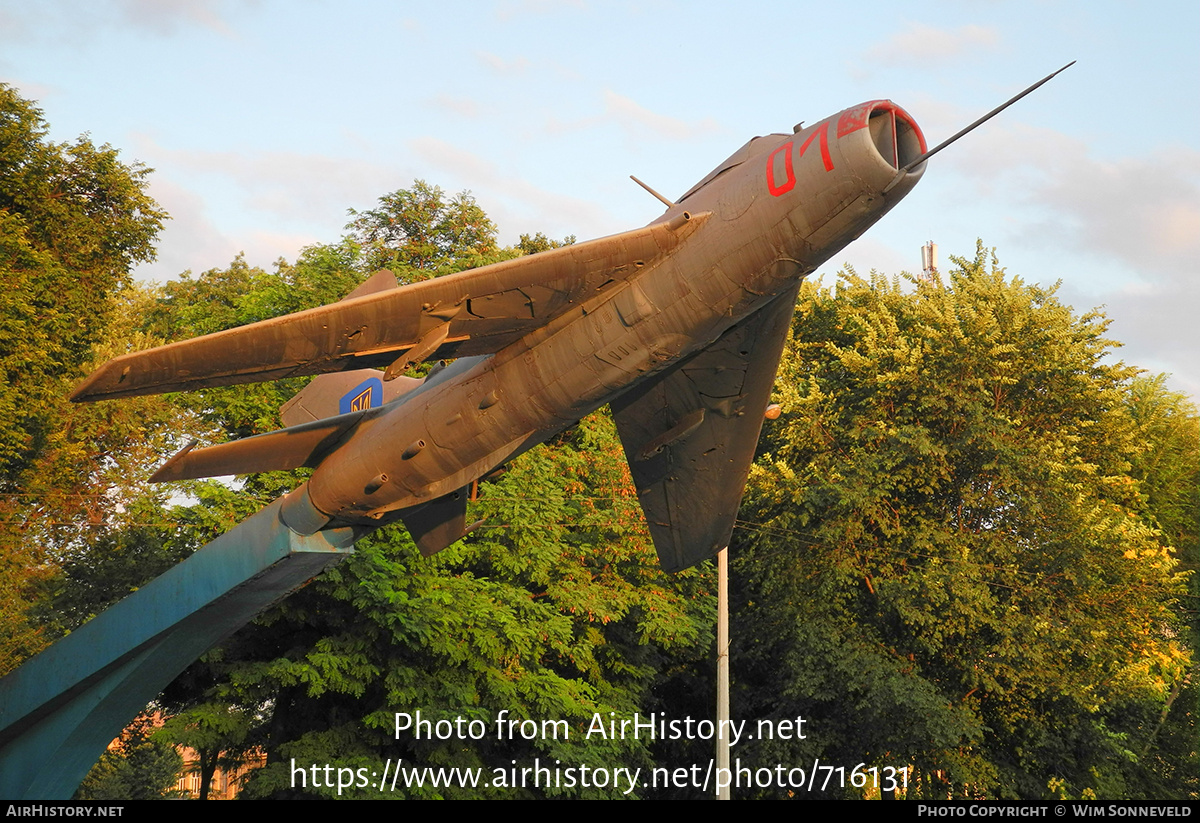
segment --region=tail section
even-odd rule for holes
[[[354,371],[321,375],[281,407],[280,417],[287,428],[194,451],[194,442],[175,455],[150,478],[152,482],[161,482],[309,467],[314,468],[351,434],[363,419],[375,416],[376,410],[423,384],[421,379],[401,377],[387,383],[382,382],[382,373],[372,368]]]
[[[198,450],[194,449],[194,442],[173,457],[149,478],[153,483],[310,467],[314,468],[338,447],[367,414],[367,410],[308,423]]]
[[[280,408],[280,416],[285,426],[290,427],[384,405],[420,385],[422,381],[414,378],[400,377],[384,383],[384,372],[373,369],[361,369],[318,375],[300,392]],[[345,297],[341,302],[397,288],[397,280],[389,270],[380,270]]]
[[[380,371],[371,368],[319,375],[279,410],[285,429],[195,451],[193,442],[175,455],[150,478],[154,482],[170,481],[317,466],[356,427],[367,411],[385,404],[420,385],[423,381],[401,377],[385,385]],[[396,288],[396,279],[390,271],[381,270],[360,285],[342,300],[348,300]]]
[[[384,405],[413,390],[423,383],[421,379],[402,376],[383,382],[383,372],[373,369],[362,369],[346,372],[330,373],[317,376],[302,390],[280,408],[280,415],[284,425],[290,427],[378,407]]]

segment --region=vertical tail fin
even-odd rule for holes
[[[280,415],[285,427],[290,427],[382,405],[417,387],[422,381],[403,377],[385,384],[382,379],[384,373],[372,368],[351,371],[330,373],[317,376],[301,391],[281,407]],[[347,300],[396,288],[398,284],[394,275],[386,269],[377,272],[342,299]]]
[[[389,402],[421,385],[423,380],[401,376],[384,384],[382,378],[384,372],[374,369],[363,369],[352,371],[323,374],[316,377],[302,390],[281,407],[280,416],[285,427],[290,427],[347,413],[377,407]]]

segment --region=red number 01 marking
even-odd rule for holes
[[[828,141],[828,133],[829,121],[827,120],[818,127],[801,146],[799,152],[801,157],[812,142],[814,138],[819,136],[819,142],[823,163],[826,171],[831,171],[834,167],[829,148]]]
[[[770,154],[766,168],[766,182],[771,195],[777,197],[791,190],[795,184],[795,178],[793,169],[792,152],[793,143],[789,140]],[[776,185],[774,172],[775,158],[781,152],[786,152],[784,158],[784,168],[786,179],[782,184]]]
[[[766,182],[771,195],[777,197],[791,190],[795,184],[795,179],[792,156],[793,142],[789,140],[770,154],[766,167]],[[822,160],[826,171],[831,171],[834,167],[828,143],[828,120],[817,127],[799,148],[799,155],[802,156],[812,143],[814,139],[819,137],[819,144]],[[775,157],[784,151],[784,165],[785,181],[777,184],[775,177]]]

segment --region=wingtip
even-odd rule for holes
[[[73,403],[93,402],[123,396],[129,393],[118,390],[130,374],[131,367],[128,362],[130,355],[124,355],[108,361],[96,369],[77,386],[68,398]]]
[[[94,372],[74,389],[71,394],[67,399],[74,403],[93,403],[101,399],[100,393],[95,390],[100,372]]]
[[[158,483],[161,482],[166,482],[178,479],[186,479],[181,476],[182,472],[176,470],[176,468],[183,459],[198,445],[198,441],[194,439],[165,463],[149,478],[150,482]]]
[[[94,372],[77,385],[69,396],[70,402],[77,403],[92,402],[99,399],[97,394],[94,390],[95,385],[98,381],[100,374],[103,368]]]

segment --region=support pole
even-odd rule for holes
[[[718,729],[723,731],[717,736],[716,753],[718,775],[724,773],[727,777],[725,784],[718,791],[718,800],[731,800],[729,784],[730,742],[728,737],[729,725],[729,694],[730,688],[729,665],[728,586],[728,548],[726,547],[717,554],[718,578],[717,649],[717,717]]]

